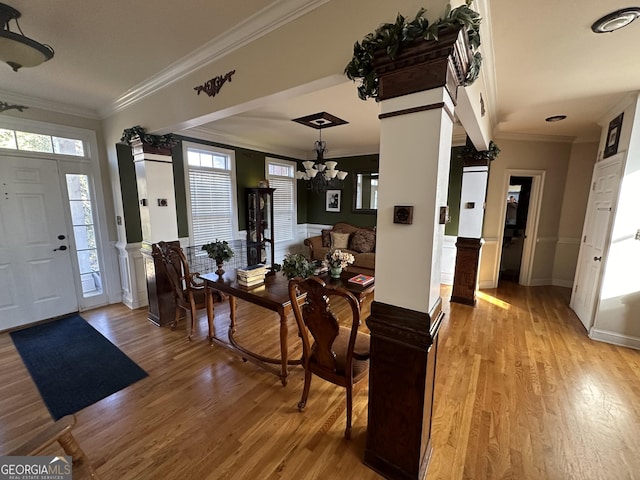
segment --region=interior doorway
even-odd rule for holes
[[[522,285],[530,285],[535,282],[532,278],[541,201],[544,186],[545,172],[540,170],[509,169],[505,171],[503,194],[504,201],[502,213],[504,221],[503,235],[500,239],[500,254],[496,264],[495,286],[501,281],[509,281],[516,282]]]

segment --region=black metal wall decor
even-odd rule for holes
[[[236,70],[232,70],[226,74],[215,77],[201,85],[194,87],[194,89],[198,95],[202,92],[206,93],[209,97],[214,97],[218,94],[222,87],[227,81],[231,82],[231,77],[235,74]]]
[[[0,113],[11,109],[15,109],[21,112],[23,112],[23,110],[29,108],[26,106],[15,104],[10,104],[6,102],[0,101]]]

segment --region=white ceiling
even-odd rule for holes
[[[101,118],[130,93],[158,74],[174,67],[186,56],[223,38],[231,25],[244,26],[259,19],[266,9],[297,3],[271,0],[161,2],[156,0],[88,2],[84,0],[61,0],[42,2],[23,0],[3,0],[23,13],[20,23],[25,35],[55,47],[55,59],[40,66],[15,73],[7,66],[0,65],[0,101],[20,100],[27,105],[50,105],[51,109]],[[486,52],[485,75],[489,82],[487,96],[495,136],[526,135],[564,140],[598,140],[600,131],[597,122],[627,93],[640,90],[640,64],[637,47],[640,36],[640,20],[615,33],[595,35],[589,27],[600,16],[631,4],[624,0],[542,0],[526,3],[510,0],[475,0],[483,12],[486,8],[485,25],[493,33],[482,41]],[[226,118],[182,133],[273,152],[311,157],[311,150],[318,131],[295,123],[290,119],[325,111],[347,120],[350,124],[324,130],[330,156],[378,152],[378,106],[374,101],[360,102],[350,81],[340,85]],[[560,114],[568,115],[565,121],[547,124],[543,118]],[[409,17],[416,12],[401,12]]]

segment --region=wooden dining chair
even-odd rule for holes
[[[370,343],[369,335],[358,331],[360,320],[360,305],[354,296],[346,290],[329,285],[317,277],[306,279],[297,278],[290,280],[288,290],[303,346],[303,363],[305,371],[305,379],[302,397],[298,405],[300,411],[304,411],[310,388],[312,374],[346,389],[346,421],[345,438],[349,439],[351,434],[353,388],[356,383],[366,378],[369,369]],[[340,325],[339,320],[330,307],[330,300],[333,296],[343,298],[349,306],[350,321],[348,327]],[[306,292],[306,298],[302,304],[298,304],[297,297]]]
[[[176,307],[175,318],[171,325],[171,329],[175,329],[179,321],[181,310],[188,312],[191,318],[189,334],[187,339],[191,340],[194,329],[197,310],[206,308],[206,299],[204,281],[198,281],[200,274],[197,272],[190,272],[188,263],[181,247],[173,242],[168,242],[160,241],[157,245],[168,278],[173,288]]]

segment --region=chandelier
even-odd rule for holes
[[[322,140],[322,128],[323,120],[315,120],[319,130],[319,140],[314,143],[314,149],[317,157],[315,162],[310,160],[302,162],[305,170],[295,172],[296,179],[305,181],[307,189],[313,192],[318,193],[331,189],[338,189],[342,187],[342,182],[347,176],[349,172],[341,171],[336,169],[338,161],[324,161],[324,155],[327,151],[326,142]]]
[[[0,61],[7,63],[16,72],[23,67],[31,67],[36,66],[52,58],[54,54],[53,50],[50,46],[40,43],[25,36],[22,31],[18,23],[18,19],[22,15],[19,11],[5,4],[0,3]],[[13,19],[20,33],[10,31],[9,23]]]

